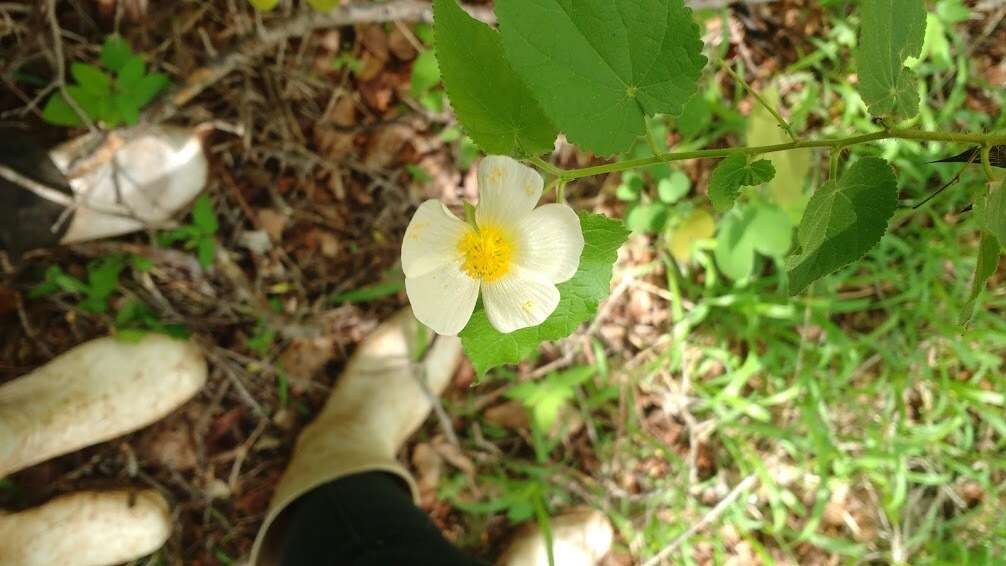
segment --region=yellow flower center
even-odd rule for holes
[[[492,282],[504,276],[510,271],[514,248],[512,241],[503,230],[493,225],[487,225],[468,232],[459,242],[458,247],[464,258],[462,268],[470,277],[488,282]]]

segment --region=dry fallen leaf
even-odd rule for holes
[[[287,215],[271,209],[262,209],[257,212],[259,222],[270,238],[274,242],[280,242],[289,219]]]
[[[145,459],[176,471],[187,471],[195,468],[198,462],[197,453],[193,442],[191,427],[187,420],[179,418],[169,421],[163,421],[142,435],[136,448],[138,453]]]
[[[421,493],[425,493],[435,491],[438,486],[443,467],[443,459],[431,445],[427,443],[420,443],[413,449],[412,460],[413,465],[417,471],[416,480]]]
[[[521,402],[514,400],[510,400],[486,409],[484,413],[484,417],[487,422],[512,430],[528,430],[530,425],[528,411]]]
[[[441,436],[437,436],[433,442],[433,448],[443,459],[462,472],[468,477],[474,481],[476,473],[476,467],[470,458],[462,452],[460,448],[450,443]]]
[[[328,335],[319,337],[294,339],[278,359],[278,363],[288,375],[291,392],[296,395],[303,394],[307,389],[314,378],[334,356],[334,339]]]

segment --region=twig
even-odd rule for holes
[[[413,373],[417,383],[430,403],[444,434],[449,442],[456,448],[460,448],[460,442],[453,428],[450,418],[447,414],[442,404],[440,397],[431,390],[428,383],[428,377],[425,369],[425,365],[420,364]]]
[[[65,78],[65,60],[63,50],[61,31],[56,12],[56,4],[57,0],[47,0],[48,17],[53,43],[53,48],[57,69],[57,75],[56,79],[60,93],[62,97],[85,125],[92,132],[96,131],[94,123],[73,97],[68,94]]]
[[[18,292],[15,295],[16,308],[19,320],[25,333],[47,358],[53,358],[54,354],[48,346],[38,338],[38,334],[31,323],[25,307],[25,303],[22,294]]]
[[[47,185],[36,181],[5,165],[0,164],[0,178],[7,180],[16,186],[29,191],[43,199],[65,207],[63,212],[52,228],[53,232],[57,232],[64,222],[69,218],[70,214],[82,208],[110,216],[131,220],[139,220],[145,224],[150,224],[131,214],[125,214],[119,209],[101,207],[84,202],[85,195],[75,198]]]
[[[30,13],[33,7],[29,4],[20,4],[12,2],[5,2],[0,4],[0,12],[17,13]]]
[[[75,200],[69,195],[49,186],[38,182],[3,164],[0,164],[0,178],[4,179],[35,194],[41,198],[63,206],[76,208],[77,204]]]
[[[654,556],[643,564],[643,566],[656,566],[664,560],[689,538],[719,518],[728,507],[745,492],[757,483],[757,477],[754,473],[746,477],[732,489],[730,493],[719,502],[716,506],[703,516],[700,520],[662,549]]]
[[[720,63],[722,69],[737,82],[743,86],[775,119],[780,127],[785,131],[792,141],[796,142],[797,138],[794,133],[791,126],[773,106],[742,77],[732,69],[726,61],[721,60]]]

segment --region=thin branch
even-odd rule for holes
[[[983,169],[988,181],[994,181],[994,174],[992,168],[990,157],[993,145],[990,143],[985,143],[981,149],[981,161]]]
[[[757,482],[757,477],[752,473],[734,487],[728,495],[724,498],[700,520],[666,546],[648,561],[642,566],[656,566],[664,560],[689,538],[719,518],[730,505]]]
[[[562,179],[568,181],[580,178],[634,169],[656,164],[683,160],[724,157],[739,152],[751,155],[758,155],[798,149],[817,148],[841,148],[853,145],[889,139],[907,139],[921,141],[931,141],[988,145],[999,145],[1006,144],[1006,134],[984,134],[949,132],[934,132],[910,129],[890,129],[851,137],[798,141],[772,145],[717,149],[662,154],[654,157],[635,159],[576,169],[560,170]]]
[[[792,141],[796,142],[797,138],[794,133],[789,123],[784,119],[779,111],[773,106],[742,77],[737,73],[725,61],[720,60],[720,67],[737,82],[743,86],[747,92],[753,96],[775,119],[779,125],[787,134]]]
[[[96,131],[95,124],[74,98],[68,94],[65,78],[66,71],[61,32],[56,12],[56,0],[47,0],[48,19],[53,42],[53,50],[57,68],[56,79],[61,96],[90,131]]]

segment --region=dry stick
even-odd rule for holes
[[[77,201],[73,197],[42,183],[36,181],[5,165],[0,164],[0,178],[4,179],[35,194],[39,197],[65,207],[69,210],[75,210],[79,208],[86,208],[104,214],[129,219],[135,219],[135,217],[125,214],[120,210],[102,207]]]
[[[451,420],[443,406],[442,401],[439,395],[433,392],[429,386],[427,373],[425,369],[425,364],[421,364],[412,373],[418,385],[427,399],[432,405],[432,409],[448,442],[456,448],[460,449],[461,445],[456,433],[453,428]]]
[[[48,17],[53,43],[53,49],[56,60],[57,68],[57,83],[62,97],[91,132],[97,131],[93,122],[90,118],[79,105],[75,99],[68,94],[65,78],[65,61],[62,42],[61,32],[56,13],[56,0],[47,0]]]
[[[6,3],[0,3],[0,12],[21,13],[31,13],[32,6],[27,4],[11,3],[4,2]]]
[[[642,566],[656,566],[665,559],[690,537],[704,528],[717,519],[737,499],[757,482],[757,477],[754,473],[746,477],[732,489],[730,493],[696,523],[666,546]]]

